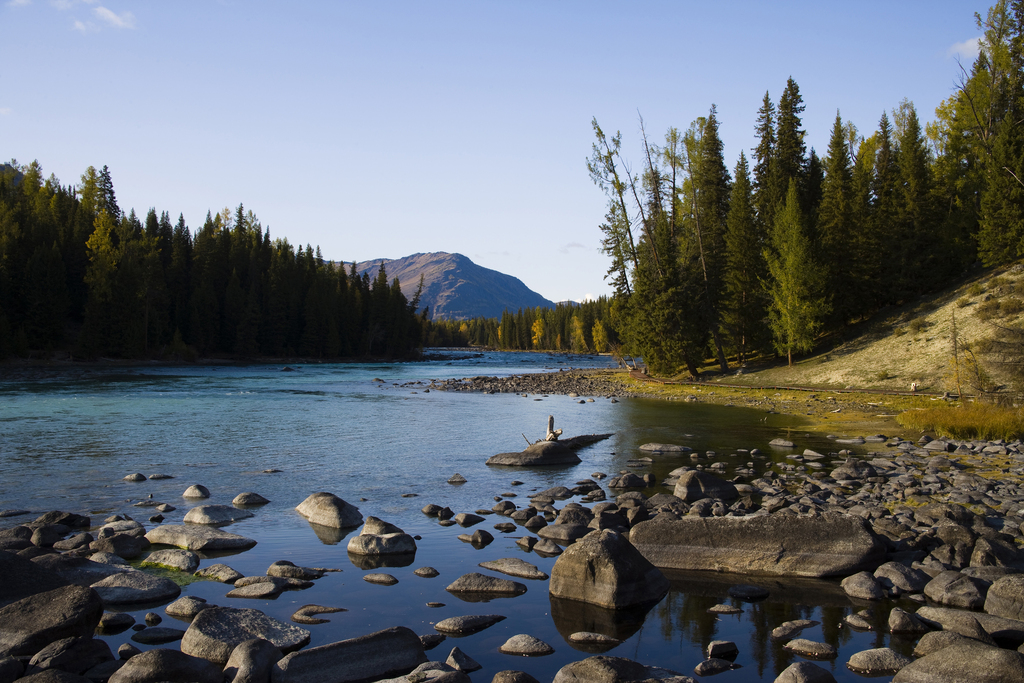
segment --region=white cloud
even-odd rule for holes
[[[13,7],[22,6],[26,6],[31,4],[32,0],[9,0],[6,4]]]
[[[0,107],[0,116],[4,116],[9,115],[13,112],[13,109],[9,107]]]
[[[112,27],[124,29],[131,29],[135,28],[135,18],[131,12],[125,12],[119,15],[103,6],[94,8],[93,12],[97,17]]]
[[[597,297],[593,296],[595,295],[591,293],[587,293],[582,297],[582,302],[592,301],[596,301]]]
[[[97,26],[91,22],[83,22],[76,19],[73,24],[73,29],[85,33],[94,32],[98,30]]]
[[[962,61],[968,63],[973,62],[977,57],[979,53],[979,43],[982,37],[978,36],[955,44],[950,47],[947,52],[947,56],[953,56],[957,57]]]

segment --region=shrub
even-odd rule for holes
[[[928,322],[921,318],[916,318],[910,322],[909,326],[911,331],[916,334],[919,333],[928,327]]]
[[[971,284],[968,290],[968,294],[973,297],[980,296],[984,291],[981,284],[977,282]]]
[[[1024,311],[1024,301],[1015,297],[1008,297],[1002,300],[1001,300],[999,309],[1002,316],[1012,315],[1016,315]]]
[[[982,320],[986,321],[999,316],[1000,314],[1000,302],[996,299],[990,299],[978,305],[975,314]]]
[[[958,439],[997,439],[1012,440],[1024,435],[1024,417],[1018,409],[1010,407],[998,407],[990,405],[971,404],[964,406],[941,406],[930,408],[906,411],[898,416],[897,420],[902,426],[912,429],[924,431],[933,431],[940,435]]]
[[[964,308],[970,304],[970,300],[967,296],[963,296],[956,300],[956,306],[959,308]]]
[[[884,381],[891,378],[887,370],[882,370],[874,374],[875,380],[880,381]]]

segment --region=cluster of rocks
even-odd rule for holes
[[[491,394],[510,393],[532,395],[559,394],[573,397],[586,396],[590,397],[599,396],[614,400],[616,396],[632,396],[632,392],[624,391],[619,384],[609,381],[603,377],[603,371],[571,369],[563,372],[522,374],[503,377],[481,376],[433,381],[429,388],[448,391],[475,392]]]

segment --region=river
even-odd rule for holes
[[[456,644],[485,667],[472,678],[486,682],[500,669],[520,669],[546,681],[564,664],[590,655],[571,646],[566,637],[575,630],[603,630],[625,640],[607,653],[691,674],[709,640],[735,640],[743,668],[718,675],[716,681],[770,681],[795,658],[766,635],[786,619],[807,618],[824,622],[800,636],[830,642],[841,650],[837,661],[819,663],[841,680],[859,680],[844,664],[855,651],[888,644],[888,635],[853,632],[836,624],[854,608],[833,582],[771,582],[774,596],[761,603],[739,603],[726,596],[727,587],[744,577],[675,577],[670,595],[648,612],[617,615],[577,604],[549,601],[545,582],[527,581],[527,594],[482,605],[462,602],[443,588],[484,560],[518,556],[549,572],[555,559],[524,553],[511,538],[490,528],[502,519],[492,516],[476,527],[493,531],[496,541],[479,550],[456,539],[461,527],[442,527],[419,511],[430,502],[464,512],[490,508],[500,493],[517,493],[513,501],[523,505],[529,492],[574,483],[598,471],[613,474],[626,469],[641,444],[654,441],[688,445],[698,452],[715,451],[730,471],[754,461],[756,471],[785,459],[786,452],[773,451],[759,461],[738,449],[766,449],[769,439],[787,436],[801,449],[838,450],[822,435],[804,431],[806,419],[745,408],[626,398],[463,393],[429,390],[431,380],[609,366],[608,358],[475,352],[451,359],[414,363],[193,366],[106,366],[0,371],[0,509],[63,510],[93,515],[95,523],[110,514],[128,514],[145,523],[151,511],[133,504],[149,497],[178,507],[165,521],[177,524],[190,507],[204,503],[228,504],[241,491],[256,491],[272,502],[226,530],[258,539],[255,549],[219,560],[246,574],[263,574],[275,560],[344,570],[328,574],[307,591],[286,592],[275,600],[227,600],[224,584],[194,582],[183,589],[215,604],[258,608],[285,622],[300,605],[316,603],[348,609],[311,628],[314,646],[400,624],[428,634],[437,620],[461,614],[499,613],[509,619],[471,637],[448,640],[427,655],[442,661]],[[364,516],[375,515],[421,537],[413,565],[384,569],[400,580],[391,587],[367,584],[345,551],[346,539],[318,537],[293,508],[314,491],[330,491],[359,507]],[[519,450],[544,435],[548,414],[567,436],[613,432],[614,436],[580,452],[583,464],[567,468],[526,470],[488,467],[483,462],[494,453]],[[516,633],[532,634],[556,648],[553,655],[528,659],[499,654],[498,647]],[[632,471],[654,473],[659,480],[690,457],[659,455],[653,465]],[[211,489],[210,501],[188,501],[180,495],[193,482]],[[742,614],[716,617],[705,610],[720,601],[740,605]],[[132,472],[169,474],[173,479],[128,483],[121,479]],[[411,570],[428,564],[442,573],[435,579],[417,578]],[[130,638],[130,632],[105,638],[113,649]],[[468,480],[459,487],[445,483],[457,471]],[[3,528],[31,517],[0,519]],[[426,607],[429,601],[445,602],[445,608]],[[186,627],[167,616],[165,625]],[[647,494],[671,490],[654,486]]]

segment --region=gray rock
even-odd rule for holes
[[[421,642],[414,632],[404,627],[396,627],[359,637],[303,650],[289,654],[276,663],[272,676],[274,683],[317,683],[327,680],[337,683],[351,681],[374,680],[407,672],[428,661]]]
[[[1010,681],[1024,681],[1024,655],[1015,651],[990,646],[966,639],[938,650],[906,665],[893,677],[893,683],[1004,683]]]
[[[169,616],[186,621],[191,621],[199,612],[212,606],[205,599],[194,596],[184,596],[166,606],[165,611]]]
[[[447,483],[452,484],[462,484],[467,483],[466,478],[462,475],[458,473],[454,473],[447,481]]]
[[[638,447],[639,450],[647,452],[656,452],[654,453],[669,452],[675,453],[682,452],[688,452],[693,449],[689,447],[680,445],[657,443],[646,443]]]
[[[865,568],[874,568],[885,557],[885,546],[871,532],[862,518],[826,513],[813,518],[779,514],[739,517],[686,517],[676,520],[653,519],[634,526],[630,533],[630,541],[654,566],[685,570],[704,570],[759,574],[817,577],[847,575]]]
[[[199,577],[211,579],[219,582],[233,584],[239,579],[243,578],[243,574],[226,565],[217,563],[198,570],[193,574]]]
[[[556,561],[552,569],[549,590],[552,596],[587,602],[613,609],[618,609],[658,601],[668,590],[668,581],[631,543],[613,530],[593,531],[568,548]]]
[[[913,655],[918,658],[926,656],[951,645],[970,639],[958,633],[943,631],[930,631],[922,636],[915,647]]]
[[[190,509],[184,517],[184,522],[192,524],[213,525],[225,525],[239,520],[254,517],[253,513],[228,505],[202,505]]]
[[[87,587],[100,580],[109,576],[126,571],[129,567],[120,567],[94,562],[89,559],[71,554],[56,554],[52,553],[33,558],[31,562],[38,567],[44,567],[54,571],[67,582]]]
[[[972,638],[993,643],[992,639],[1014,642],[1024,642],[1024,622],[988,614],[941,607],[923,606],[916,611],[916,616],[930,625],[941,628],[945,631],[954,632]]]
[[[127,560],[112,553],[99,552],[101,553],[94,553],[89,557],[90,561],[100,564],[105,564],[117,567],[123,570],[131,569],[131,567]]]
[[[387,679],[381,679],[376,683],[471,683],[470,677],[466,674],[443,662],[429,661],[418,666],[409,673],[403,676]]]
[[[445,663],[449,666],[464,673],[468,673],[479,670],[483,667],[474,659],[457,647],[453,647]]]
[[[710,642],[706,649],[706,654],[709,659],[718,658],[731,658],[735,659],[739,651],[735,642],[726,640],[716,640]]]
[[[848,668],[863,675],[879,675],[896,673],[913,661],[909,658],[889,648],[874,648],[853,654],[847,664]]]
[[[784,448],[792,448],[796,445],[791,441],[787,440],[780,437],[781,438],[776,438],[770,441],[769,445],[773,447]]]
[[[900,593],[917,593],[922,592],[927,584],[931,579],[926,573],[918,569],[913,569],[897,562],[886,562],[877,568],[874,573],[874,577],[883,588],[891,591],[892,587],[898,589]]]
[[[599,655],[568,664],[560,669],[553,678],[553,683],[619,683],[648,682],[652,680],[666,680],[675,683],[695,683],[694,679],[669,670],[644,665],[629,659]]]
[[[118,648],[117,653],[120,660],[127,660],[143,652],[137,647],[130,643],[123,643]]]
[[[579,524],[552,524],[539,529],[535,532],[541,537],[562,545],[568,545],[594,531],[587,526]]]
[[[527,588],[524,584],[505,579],[485,575],[474,572],[465,574],[449,585],[446,590],[455,594],[468,593],[477,593],[498,596],[517,596],[526,592]]]
[[[397,584],[399,582],[397,578],[392,575],[385,573],[369,573],[362,577],[364,581],[375,584],[389,586]]]
[[[985,603],[986,584],[978,579],[964,575],[957,571],[944,571],[935,577],[925,586],[924,593],[931,600],[942,605],[967,609],[981,609]]]
[[[244,492],[237,495],[232,501],[232,505],[244,507],[262,506],[269,503],[270,501],[258,493],[252,492]]]
[[[421,567],[414,570],[414,575],[425,578],[433,578],[439,575],[439,571],[432,567]]]
[[[674,495],[688,503],[707,498],[719,499],[727,501],[735,500],[739,495],[735,486],[731,482],[701,471],[691,470],[683,473],[679,478],[674,489]]]
[[[325,572],[323,570],[297,566],[293,563],[286,560],[274,562],[267,570],[267,575],[276,577],[297,579],[305,581],[310,581],[322,578]]]
[[[600,645],[608,645],[613,646],[619,644],[620,640],[604,634],[592,632],[581,631],[570,634],[569,641],[576,643]]]
[[[115,574],[93,584],[92,587],[100,597],[104,605],[124,605],[165,602],[174,599],[180,594],[181,590],[177,584],[169,579],[154,576],[141,571],[131,571]]]
[[[538,680],[529,674],[518,670],[504,670],[496,673],[490,683],[540,683]]]
[[[142,482],[147,480],[147,477],[141,473],[136,472],[123,477],[123,481],[132,482]]]
[[[360,534],[373,535],[396,534],[404,533],[404,530],[393,524],[382,520],[374,516],[368,516],[365,520],[363,527]]]
[[[221,667],[204,659],[196,657],[171,649],[153,649],[133,656],[109,679],[109,683],[223,683],[223,674]]]
[[[200,499],[206,499],[210,497],[210,491],[204,486],[195,484],[188,487],[182,495],[183,498]]]
[[[369,534],[365,532],[350,539],[347,548],[348,552],[357,555],[368,555],[373,556],[403,554],[411,554],[416,552],[416,544],[411,535],[404,533],[390,533],[381,535]]]
[[[0,656],[0,683],[11,683],[22,676],[25,669],[25,665],[23,661],[13,657],[5,656]]]
[[[127,533],[116,533],[111,536],[98,538],[89,545],[89,549],[94,553],[110,553],[129,560],[139,557],[149,544],[146,538]]]
[[[181,642],[181,652],[203,658],[223,666],[227,661],[233,649],[242,642],[256,638],[267,640],[283,652],[290,652],[309,644],[311,633],[305,629],[278,621],[255,609],[239,609],[223,607],[211,607],[200,612],[191,623]]]
[[[85,637],[74,637],[58,640],[49,644],[34,655],[29,662],[29,666],[41,669],[57,669],[76,674],[83,674],[93,667],[103,662],[115,660],[108,644],[100,639]]]
[[[129,628],[135,624],[135,619],[131,614],[120,612],[105,612],[101,617],[96,629],[96,633],[119,633]]]
[[[731,597],[750,602],[766,599],[770,594],[770,590],[762,586],[746,584],[738,584],[729,587],[727,592]]]
[[[984,611],[990,614],[1019,621],[1024,619],[1024,574],[1011,574],[998,579],[989,587],[984,604]]]
[[[581,461],[574,451],[563,443],[558,441],[541,441],[518,453],[502,453],[493,456],[486,461],[486,465],[525,466],[568,465],[579,464]]]
[[[292,615],[291,620],[297,623],[308,625],[312,625],[325,623],[329,623],[329,620],[312,616],[317,614],[334,613],[348,611],[343,608],[322,606],[313,604],[309,604],[300,608]]]
[[[503,615],[471,615],[465,616],[451,617],[438,622],[434,626],[437,631],[444,634],[461,635],[469,635],[483,630],[505,619]]]
[[[195,525],[162,525],[148,532],[145,537],[150,543],[170,545],[189,550],[202,552],[209,551],[233,551],[246,550],[256,545],[256,541],[252,539],[205,526]]]
[[[741,668],[741,665],[735,663],[729,660],[720,658],[707,658],[698,664],[694,669],[694,673],[699,677],[710,676],[734,669]]]
[[[59,588],[68,585],[69,581],[53,570],[39,565],[30,560],[8,552],[0,552],[0,575],[3,579],[0,583],[0,607],[7,605],[35,594]]]
[[[836,683],[835,677],[827,670],[811,662],[804,661],[794,663],[789,666],[775,679],[774,683]]]
[[[357,508],[331,493],[323,492],[312,493],[295,509],[311,523],[338,529],[359,527],[363,522],[362,515]]]
[[[803,630],[810,627],[818,625],[821,622],[809,620],[791,620],[784,623],[772,630],[771,634],[771,638],[777,640],[788,640],[792,638]]]
[[[95,591],[81,586],[65,586],[26,597],[0,608],[0,656],[31,656],[53,641],[73,637],[91,637],[103,613],[102,601]]]
[[[456,523],[463,527],[467,527],[472,526],[480,522],[484,521],[484,518],[478,515],[470,513],[460,513],[455,515],[453,519]]]
[[[837,658],[838,654],[836,647],[830,644],[806,639],[792,639],[784,645],[784,649],[794,652],[808,658],[825,660]]]
[[[270,642],[262,639],[251,639],[238,644],[233,650],[224,668],[224,680],[228,683],[270,683],[274,665],[284,657],[283,653]]]
[[[196,571],[200,563],[199,557],[193,552],[187,550],[175,549],[156,550],[146,557],[139,565],[143,567],[150,566],[192,573]]]
[[[227,593],[225,597],[240,598],[271,598],[275,597],[285,590],[303,590],[313,586],[313,582],[289,578],[266,576],[253,576],[251,577],[244,577],[235,582],[235,589]]]
[[[517,558],[501,558],[501,559],[479,563],[481,567],[519,578],[538,580],[545,580],[549,578],[548,574],[541,571],[534,565]]]
[[[915,614],[907,612],[899,607],[894,607],[890,612],[888,619],[888,625],[891,633],[923,633],[927,632],[931,629],[919,619]]]
[[[866,570],[845,578],[840,584],[845,593],[853,598],[868,600],[881,600],[884,596],[882,589],[872,574]]]

